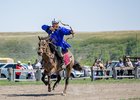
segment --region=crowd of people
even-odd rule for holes
[[[32,62],[30,61],[29,60],[27,64],[22,64],[21,61],[17,61],[16,68],[17,69],[22,70],[27,69],[31,70],[36,69],[41,69],[42,67],[41,63],[36,59],[34,64],[30,63]],[[33,79],[35,76],[33,72],[28,72],[26,78],[27,79]],[[16,72],[16,79],[19,79],[21,75],[21,72]]]
[[[117,64],[112,66],[112,61],[107,61],[104,65],[103,62],[102,63],[101,59],[95,59],[94,64],[93,62],[92,69],[95,70],[93,69],[97,70],[99,70],[94,73],[98,76],[99,75],[103,76],[101,75],[109,75],[109,71],[105,71],[105,69],[107,69],[111,68],[111,70],[114,68],[121,68],[121,70],[117,70],[117,75],[118,75],[122,76],[124,73],[123,67],[124,68],[128,67],[131,69],[126,71],[128,71],[128,75],[132,75],[132,69],[135,67],[140,66],[140,59],[137,59],[137,61],[133,63],[132,62],[130,59],[131,58],[121,59],[120,57],[119,62],[117,62]]]
[[[98,77],[98,75],[102,76],[105,75],[109,75],[110,73],[109,71],[105,71],[103,70],[108,69],[113,67],[112,65],[112,61],[107,61],[104,65],[101,59],[95,59],[94,63],[93,63],[92,67],[93,71],[94,69],[99,70],[95,73]],[[31,63],[31,61],[28,61],[28,65],[27,63],[25,67],[21,62],[22,61],[18,61],[16,65],[16,69],[27,69],[31,70],[36,69],[41,69],[42,67],[41,62],[36,59],[34,64]],[[132,62],[129,58],[125,59],[125,62],[124,60],[120,58],[119,61],[114,67],[119,68],[132,67],[130,68],[140,66],[140,59],[136,59],[138,60],[134,63],[132,63]],[[34,73],[32,72],[28,72],[27,75],[27,77],[25,78],[29,79],[33,79],[34,77]],[[121,75],[121,77],[124,73],[124,70],[123,69],[121,70],[117,70],[117,75]],[[21,74],[21,72],[16,72],[16,79],[19,79]],[[128,70],[128,75],[132,75],[132,70]]]

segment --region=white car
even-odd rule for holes
[[[16,63],[2,63],[0,64],[1,68],[0,66],[1,70],[1,77],[4,78],[8,78],[9,77],[7,69],[10,68],[16,69]],[[27,73],[21,73],[20,78],[21,79],[26,79],[27,75]],[[27,69],[27,68],[26,64],[22,64],[23,68],[26,69]]]
[[[79,71],[72,69],[71,76],[73,78],[85,77],[84,76],[84,71]]]
[[[87,77],[91,76],[91,67],[89,66],[84,66],[82,67],[84,72],[84,76]]]

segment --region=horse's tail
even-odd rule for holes
[[[79,64],[80,63],[75,60],[74,63],[73,67],[74,69],[79,71],[83,70],[81,65]]]

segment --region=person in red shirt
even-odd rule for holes
[[[16,69],[23,69],[21,65],[21,63],[22,62],[18,61],[16,67]],[[16,79],[19,79],[21,74],[21,72],[16,72]]]

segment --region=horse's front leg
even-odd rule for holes
[[[51,81],[50,78],[51,80],[51,75],[48,75],[48,92],[51,92]]]
[[[46,86],[48,85],[48,83],[45,79],[46,75],[45,70],[43,74],[42,73],[42,78],[41,79]]]
[[[53,87],[53,91],[59,82],[60,82],[61,78],[60,74],[57,74],[57,80],[54,84]]]

